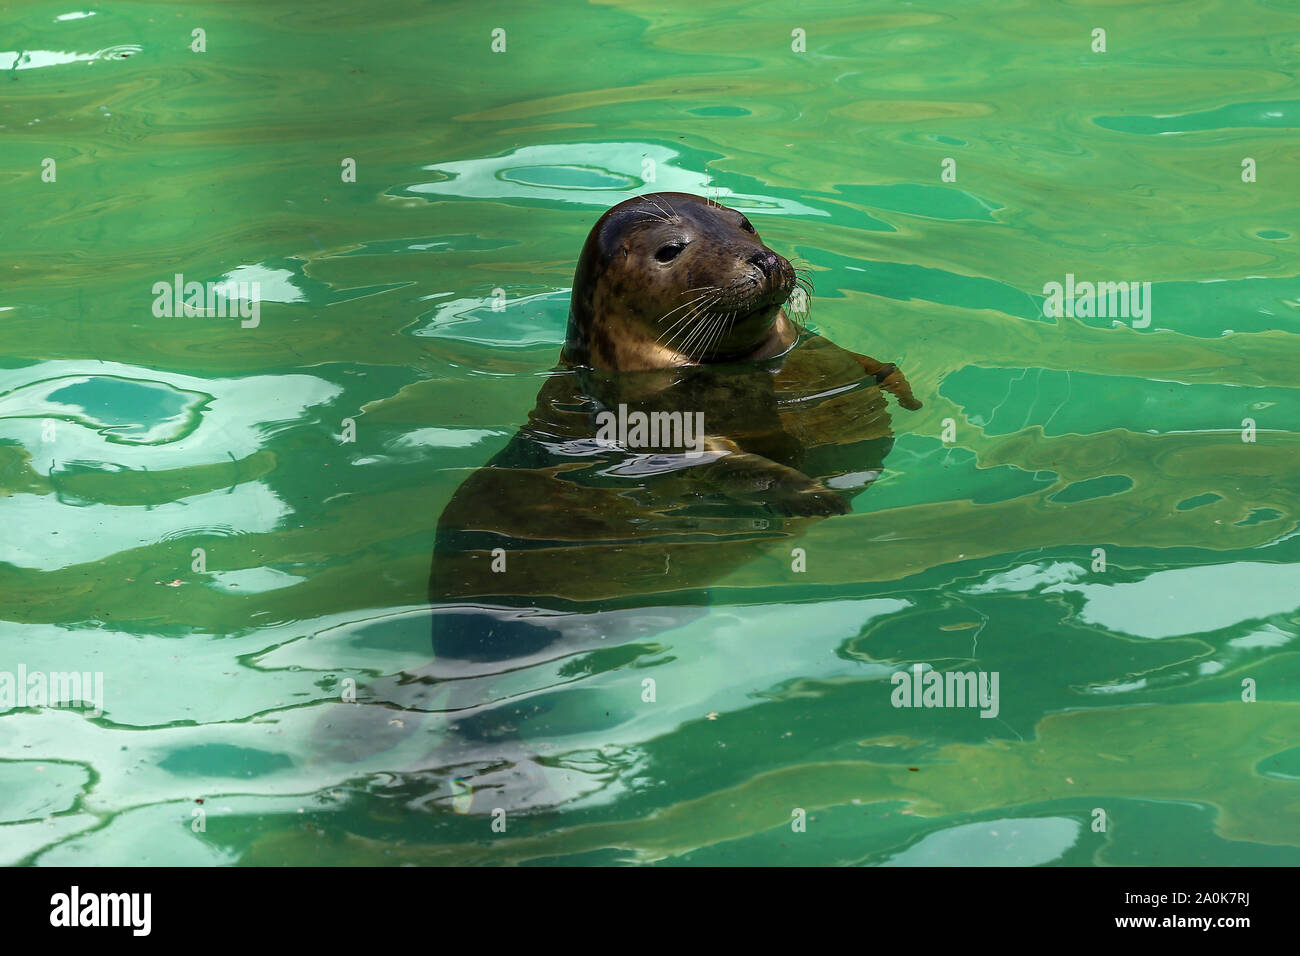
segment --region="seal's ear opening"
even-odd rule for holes
[[[593,252],[605,263],[616,257],[628,255],[629,245],[627,241],[628,228],[644,219],[634,208],[613,207],[597,223],[588,238],[584,253],[587,246],[595,245]]]

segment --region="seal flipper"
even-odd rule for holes
[[[893,394],[899,402],[900,406],[908,410],[919,410],[923,404],[913,396],[910,384],[898,366],[892,363],[882,363],[871,357],[845,349],[844,351],[860,364],[867,373],[874,376],[880,388]]]
[[[708,450],[722,452],[721,456],[712,461],[688,468],[685,477],[688,482],[735,500],[761,504],[780,514],[791,516],[826,516],[847,513],[850,509],[848,503],[841,495],[800,471],[760,455],[744,451],[730,439],[718,436],[709,436],[704,443]]]

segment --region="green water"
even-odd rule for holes
[[[1297,363],[1300,19],[1291,0],[1143,3],[947,2],[705,6],[659,2],[595,4],[343,3],[21,3],[0,8],[0,670],[102,672],[103,710],[14,705],[0,716],[0,858],[9,863],[1243,864],[1300,864],[1300,504]],[[574,259],[601,210],[640,191],[706,191],[751,216],[769,246],[814,270],[813,325],[835,343],[903,366],[925,408],[892,412],[895,443],[876,485],[800,538],[806,572],[779,556],[730,569],[693,616],[634,606],[596,616],[599,645],[536,661],[456,672],[431,659],[426,589],[435,524],[450,496],[523,422],[563,339]],[[891,707],[891,674],[915,664],[1000,674],[999,713]],[[174,277],[260,283],[259,319],[155,316],[153,287]],[[1043,315],[1045,283],[1149,280],[1152,321]],[[449,687],[520,715],[513,747],[449,761]],[[552,799],[518,807],[491,780],[528,758]],[[490,809],[510,803],[505,833],[493,832]],[[340,701],[349,678],[366,704]]]

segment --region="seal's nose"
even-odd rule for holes
[[[761,250],[748,258],[747,262],[758,267],[765,277],[770,277],[777,268],[777,258],[775,254],[767,250]]]

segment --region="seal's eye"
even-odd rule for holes
[[[756,231],[748,219],[742,216],[741,225],[741,229],[754,235]]]
[[[671,242],[659,248],[654,255],[657,261],[665,263],[673,260],[682,252],[685,247],[685,243],[677,242]]]

